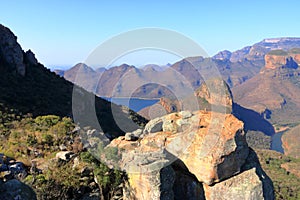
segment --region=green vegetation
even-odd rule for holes
[[[83,193],[81,192],[82,188],[86,188],[85,190],[91,190],[96,188],[100,188],[102,195],[105,199],[110,199],[116,192],[120,190],[118,186],[126,180],[126,174],[120,171],[109,168],[91,155],[90,153],[83,150],[78,133],[71,132],[75,126],[71,119],[66,117],[62,118],[54,115],[39,116],[35,118],[28,116],[23,116],[19,121],[14,119],[18,117],[8,114],[2,115],[2,120],[6,121],[5,126],[0,128],[0,131],[5,132],[0,141],[0,152],[21,162],[30,167],[32,159],[37,159],[46,166],[42,174],[36,173],[30,174],[22,181],[34,188],[38,196],[38,199],[52,199],[63,198],[67,199],[74,198],[80,198]],[[75,161],[71,161],[53,160],[61,144],[64,144],[68,150],[78,154],[79,164],[75,165]],[[114,148],[103,148],[103,145],[101,150],[108,159],[118,159],[118,149]],[[91,168],[91,174],[83,176],[81,171],[85,168]],[[94,181],[94,176],[97,180],[98,186],[90,186],[89,184]],[[68,145],[70,140],[75,141]],[[73,191],[71,196],[68,192]]]
[[[286,51],[282,50],[273,50],[271,51],[267,54],[272,55],[283,56],[287,56],[288,54]]]
[[[300,48],[292,48],[294,49],[290,49],[288,52],[292,54],[300,54]]]
[[[281,165],[285,163],[294,164],[298,166],[300,165],[300,159],[295,159],[281,154],[274,151],[266,150],[255,150],[258,156],[263,169],[272,180],[274,185],[275,193],[277,200],[296,200],[300,198],[300,177],[299,177],[283,168]]]
[[[6,114],[7,115],[2,115],[2,120],[6,121],[0,129],[0,133],[2,133],[2,137],[0,141],[0,152],[6,155],[22,161],[26,164],[30,165],[30,160],[34,158],[34,154],[33,149],[46,157],[58,151],[58,145],[65,143],[64,137],[70,135],[75,126],[70,118],[61,118],[58,116],[48,115],[50,116],[40,116],[36,118],[32,118],[31,116],[22,116],[22,119],[18,121],[19,120],[8,121],[14,118],[9,118],[5,116],[11,116]]]

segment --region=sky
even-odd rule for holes
[[[211,56],[222,50],[228,50],[233,51],[260,41],[265,38],[280,37],[300,37],[299,15],[300,1],[292,0],[278,1],[274,0],[256,1],[234,1],[226,0],[171,1],[167,0],[163,1],[154,0],[150,1],[138,0],[113,0],[109,1],[95,0],[53,0],[49,1],[31,0],[22,1],[14,0],[0,0],[0,23],[10,28],[18,36],[18,41],[25,50],[32,49],[39,61],[49,68],[60,68],[72,66],[79,62],[83,62],[95,48],[112,37],[124,32],[145,27],[154,27],[176,31],[195,41]],[[124,59],[118,62],[129,62],[134,65],[141,65],[149,63],[164,64],[175,61],[178,57],[164,55],[160,56],[153,55],[146,58],[139,56],[129,56],[128,60]]]

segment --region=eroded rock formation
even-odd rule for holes
[[[117,164],[121,169],[126,171],[128,175],[128,182],[124,189],[124,199],[227,199],[237,197],[241,197],[241,199],[262,199],[267,197],[272,200],[273,195],[272,184],[269,188],[270,192],[266,194],[264,183],[261,176],[256,169],[260,166],[258,160],[248,159],[249,149],[245,139],[243,127],[243,123],[230,114],[202,111],[189,112],[188,110],[167,115],[149,122],[147,131],[144,131],[139,138],[132,140],[128,140],[124,137],[120,137],[112,141],[106,148],[117,148],[119,159],[114,161],[112,165]],[[221,193],[222,189],[226,191],[226,195]]]

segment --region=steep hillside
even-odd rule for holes
[[[54,73],[47,69],[35,59],[34,55],[30,50],[25,53],[17,42],[16,37],[9,29],[1,25],[0,26],[0,102],[3,106],[0,108],[4,108],[3,112],[12,109],[25,114],[30,113],[34,116],[52,114],[63,116],[73,116],[72,106],[73,84],[63,78],[58,76]],[[143,119],[129,110],[116,105],[100,98],[96,98],[93,94],[86,91],[80,88],[77,88],[83,96],[95,99],[95,105],[91,106],[89,102],[82,102],[86,105],[85,108],[90,108],[91,112],[96,108],[97,116],[102,129],[106,132],[117,135],[123,134],[124,132],[136,129],[138,126],[127,122],[132,122],[132,119],[137,122],[139,118],[142,123]],[[123,131],[116,124],[114,118],[120,118],[121,121],[127,124]],[[80,123],[84,126],[88,125],[93,126],[93,124],[89,124],[85,117],[82,117]],[[89,110],[85,110],[85,112],[90,112]],[[75,108],[73,104],[73,109]]]

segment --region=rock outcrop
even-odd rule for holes
[[[300,54],[291,54],[287,52],[281,50],[277,50],[271,52],[265,56],[265,68],[268,69],[276,69],[280,67],[284,67],[293,69],[297,69],[298,67],[298,65],[297,60],[299,63],[299,58]]]
[[[264,199],[263,196],[263,191],[262,187],[263,187],[262,183],[259,178],[256,174],[255,172],[255,168],[248,170],[241,173],[231,178],[220,183],[215,184],[214,186],[210,186],[204,185],[205,194],[206,200],[216,200],[214,199],[222,200],[237,199],[241,200],[246,199],[256,199],[254,200]]]
[[[202,84],[195,92],[195,96],[204,99],[209,103],[213,105],[228,107],[231,109],[233,104],[233,99],[230,88],[229,87],[226,82],[221,79],[211,79]]]
[[[258,157],[254,151],[250,148],[249,154],[244,165],[243,165],[241,173],[236,175],[231,178],[211,186],[204,184],[204,188],[206,200],[218,199],[222,200],[235,199],[245,200],[252,199],[258,200],[259,199],[270,200],[274,200],[274,192],[273,185],[271,180],[262,169],[259,163]]]
[[[217,193],[223,189],[227,190],[228,196],[241,195],[246,199],[250,199],[264,197],[263,183],[253,168],[245,168],[247,158],[248,158],[249,149],[247,145],[243,128],[243,123],[230,114],[202,111],[189,112],[188,110],[167,115],[149,122],[147,129],[139,139],[133,141],[128,140],[124,137],[120,137],[112,141],[105,149],[118,148],[118,159],[114,160],[114,164],[110,163],[111,166],[118,166],[128,174],[128,181],[127,185],[124,189],[124,199],[216,199],[213,193]],[[247,191],[242,192],[234,190],[242,187]],[[154,127],[158,124],[157,132],[148,130],[155,130],[149,127]],[[234,185],[234,187],[229,187],[227,183]],[[248,176],[252,176],[249,181]]]
[[[0,52],[1,58],[0,56],[0,61],[8,65],[9,66],[9,70],[13,70],[17,72],[19,74],[23,76],[25,75],[26,69],[24,62],[24,57],[23,55],[24,53],[21,47],[17,42],[17,37],[7,28],[0,24]]]

